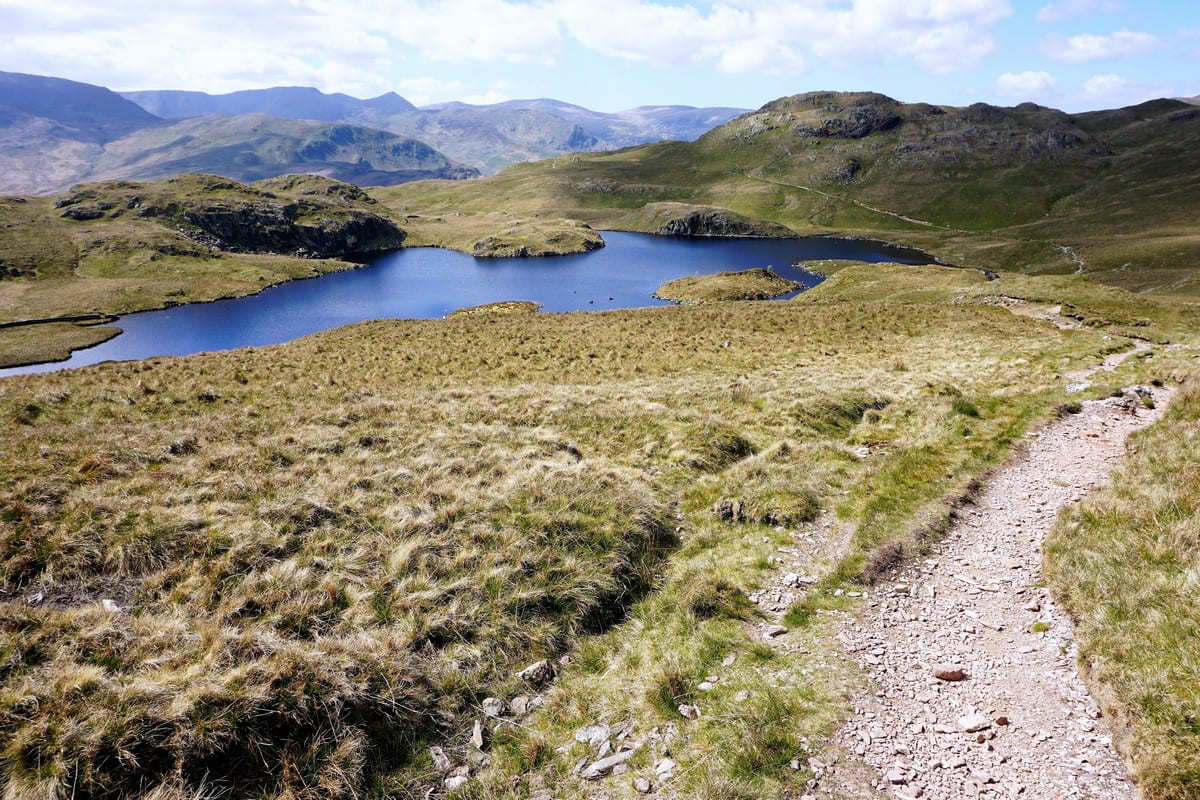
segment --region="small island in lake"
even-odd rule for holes
[[[684,304],[695,304],[743,300],[765,300],[785,295],[803,288],[802,284],[782,277],[767,269],[755,268],[742,271],[728,271],[699,276],[692,276],[676,279],[663,284],[653,295],[658,298]]]

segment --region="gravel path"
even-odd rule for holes
[[[1083,409],[1035,433],[989,481],[975,504],[964,509],[954,527],[928,557],[873,589],[862,614],[839,625],[839,639],[868,677],[869,692],[853,699],[853,714],[836,738],[844,757],[831,767],[817,763],[818,780],[812,796],[952,799],[972,797],[1129,799],[1137,796],[1098,708],[1077,674],[1071,620],[1041,585],[1042,542],[1060,510],[1103,482],[1123,455],[1126,436],[1159,417],[1168,391],[1155,389],[1157,410],[1143,409],[1135,396],[1083,403]],[[1119,356],[1088,372],[1115,368]]]

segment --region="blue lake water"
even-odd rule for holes
[[[130,314],[113,323],[125,332],[99,346],[77,351],[67,361],[0,370],[0,376],[78,367],[111,360],[128,360],[280,343],[312,333],[357,322],[383,318],[439,318],[460,307],[508,300],[541,302],[544,311],[602,310],[668,304],[650,296],[665,280],[723,270],[770,266],[779,274],[812,287],[822,279],[798,265],[804,261],[833,258],[920,264],[933,260],[921,252],[876,241],[819,237],[784,239],[673,238],[621,232],[603,232],[607,247],[584,254],[543,258],[480,259],[459,252],[434,248],[408,248],[378,258],[361,268],[278,285],[252,296]]]

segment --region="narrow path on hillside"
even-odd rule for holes
[[[1085,274],[1086,270],[1086,263],[1073,247],[1062,245],[1055,245],[1056,248],[1076,266],[1075,274]]]
[[[902,214],[873,206],[851,198],[844,197],[799,184],[775,180],[752,175],[746,175],[752,180],[784,187],[797,189],[829,199],[841,202],[848,202],[866,210],[882,215],[888,216],[916,225],[965,234],[978,233],[907,216]]]
[[[1166,389],[1154,391],[1155,410],[1146,408],[1137,394],[1082,403],[1082,410],[1033,433],[1008,462],[993,475],[978,498],[928,556],[872,590],[863,613],[838,625],[838,638],[869,679],[867,691],[852,699],[853,713],[835,740],[844,757],[821,775],[813,797],[882,797],[950,800],[965,797],[1133,799],[1136,794],[1098,708],[1077,674],[1072,622],[1041,584],[1042,543],[1060,510],[1104,481],[1123,456],[1126,437],[1159,418],[1169,397]],[[1081,384],[1142,348],[1134,348],[1069,377]]]

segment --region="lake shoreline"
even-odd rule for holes
[[[498,258],[483,258],[451,248],[406,246],[369,260],[343,261],[345,268],[276,282],[251,293],[144,309],[105,319],[124,330],[115,340],[131,345],[114,344],[113,338],[73,350],[68,358],[50,358],[0,367],[0,377],[83,366],[108,360],[126,361],[280,343],[312,333],[368,319],[393,318],[440,318],[457,308],[515,300],[539,302],[546,311],[603,310],[659,305],[668,301],[655,297],[655,290],[666,280],[736,268],[775,266],[794,273],[806,289],[819,282],[822,276],[807,270],[800,261],[855,254],[869,261],[897,260],[918,263],[935,263],[932,255],[908,246],[856,237],[818,236],[770,237],[682,237],[609,230],[606,247],[578,254]],[[134,344],[128,329],[152,327],[144,315],[159,315],[157,334],[140,334],[148,343]],[[269,291],[299,298],[303,309],[288,309],[286,297],[263,300]],[[242,339],[231,333],[209,341],[204,337],[240,325],[246,330]],[[258,299],[264,310],[249,313],[244,306],[219,304],[244,303]],[[324,277],[322,289],[296,289]],[[180,341],[191,328],[199,343]],[[173,326],[164,321],[173,313],[181,322]],[[106,357],[88,355],[102,346]],[[546,268],[554,268],[553,281],[547,281]],[[641,267],[625,264],[631,254]]]

